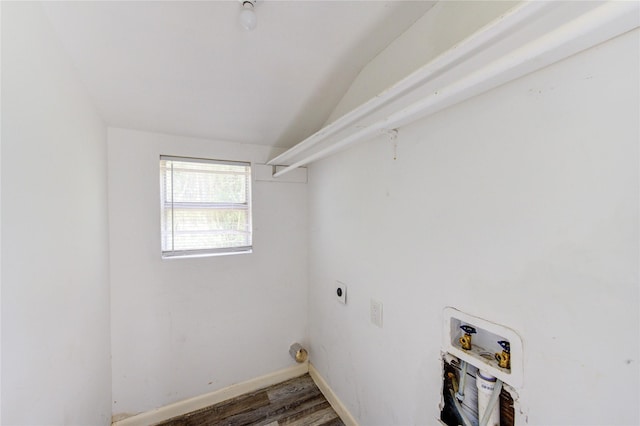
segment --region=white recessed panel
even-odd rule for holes
[[[443,331],[443,351],[451,354],[489,373],[514,388],[521,388],[523,381],[523,345],[521,337],[512,329],[460,311],[447,306],[444,310]],[[495,355],[503,350],[498,341],[508,341],[510,345],[510,368],[503,368],[498,365]],[[465,325],[473,327],[477,331],[472,336],[472,349],[463,349],[459,340],[465,333],[460,327]]]

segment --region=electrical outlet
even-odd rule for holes
[[[375,325],[381,328],[383,327],[383,313],[382,315],[383,307],[382,302],[372,299],[371,298],[370,308],[371,322]]]
[[[337,299],[340,303],[345,304],[347,303],[347,288],[346,284],[336,281],[336,283],[334,293]]]

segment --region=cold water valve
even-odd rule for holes
[[[499,367],[509,369],[510,367],[510,342],[502,340],[497,342],[501,346],[503,350],[501,353],[495,353],[495,358],[498,362]]]
[[[464,332],[465,333],[459,340],[462,349],[467,350],[471,350],[472,346],[472,334],[476,334],[476,330],[475,328],[468,325],[461,325],[460,327]]]

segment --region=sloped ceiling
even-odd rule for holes
[[[237,23],[241,5],[237,0],[226,1],[160,1],[44,2],[45,11],[105,122],[111,126],[288,148],[320,128],[360,70],[379,52],[409,27],[432,6],[434,1],[258,1],[256,8],[258,27],[249,33]]]

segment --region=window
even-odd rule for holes
[[[177,157],[160,156],[161,209],[161,233],[163,257],[187,256],[228,253],[250,252],[252,247],[251,204],[251,167],[249,163]]]

